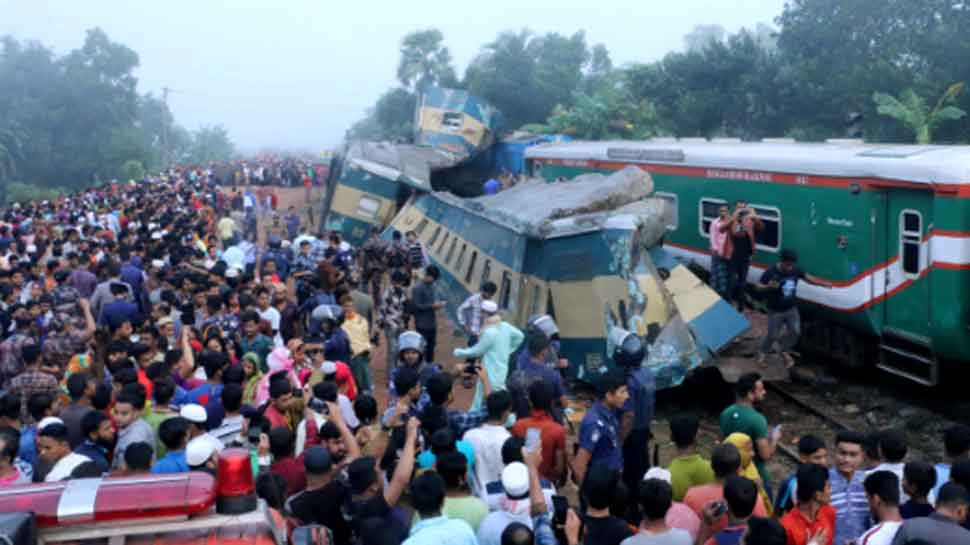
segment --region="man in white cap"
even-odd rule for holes
[[[463,349],[455,349],[454,356],[460,358],[481,358],[489,379],[492,390],[506,390],[505,384],[508,373],[508,362],[511,355],[523,341],[524,335],[519,329],[502,320],[498,306],[494,301],[486,300],[481,303],[481,308],[484,320],[479,340],[474,346]],[[484,396],[482,385],[479,382],[471,408],[475,410],[481,408]]]
[[[206,435],[206,429],[205,427],[208,417],[206,410],[202,405],[189,403],[182,406],[178,414],[189,422],[188,438],[191,440],[202,435]]]
[[[217,471],[218,463],[218,454],[222,449],[222,443],[213,437],[206,435],[201,435],[189,441],[185,451],[186,461],[191,471],[203,471],[215,475]]]
[[[701,519],[693,510],[693,509],[682,502],[674,500],[665,517],[665,524],[671,528],[678,528],[687,531],[690,535],[692,540],[696,540],[701,524]],[[672,475],[669,470],[659,467],[653,467],[647,471],[643,477],[644,481],[652,479],[658,479],[670,484],[672,483]]]
[[[489,513],[482,521],[478,528],[477,537],[479,545],[500,545],[502,533],[509,524],[518,522],[532,528],[531,503],[529,499],[529,471],[527,465],[521,462],[514,462],[507,465],[502,472],[501,482],[506,496],[500,500],[500,509]]]
[[[86,456],[72,452],[68,435],[68,430],[60,419],[52,418],[45,418],[40,424],[36,441],[40,458],[50,465],[51,469],[44,478],[44,482],[57,482],[68,478],[77,466],[92,460]]]

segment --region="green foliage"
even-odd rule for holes
[[[222,157],[233,152],[224,130],[213,141],[209,130],[193,135],[175,123],[171,113],[162,101],[150,94],[139,95],[134,73],[140,64],[137,53],[124,45],[113,41],[100,29],[88,30],[83,46],[59,57],[46,47],[36,42],[19,42],[8,36],[0,38],[0,125],[0,180],[16,177],[31,182],[30,188],[45,187],[80,188],[99,181],[131,178],[133,160],[149,172],[163,169],[163,133],[168,132],[168,159],[175,163],[193,157]]]
[[[6,202],[10,203],[17,202],[47,200],[53,200],[63,195],[69,191],[68,188],[58,187],[50,187],[33,185],[20,182],[6,182]]]
[[[453,86],[457,81],[450,52],[443,44],[443,33],[437,29],[428,29],[410,33],[403,38],[400,51],[401,55],[397,71],[397,77],[402,86],[417,92],[426,87],[436,85]]]
[[[223,162],[228,161],[234,156],[234,146],[224,127],[218,125],[214,126],[204,126],[192,133],[190,146],[188,148],[184,162],[193,165],[203,165],[213,162]]]
[[[558,105],[549,119],[549,128],[554,132],[572,135],[581,139],[641,139],[659,135],[662,131],[654,107],[645,100],[636,101],[624,87],[618,83],[601,85],[592,95],[581,92],[574,97],[574,106],[568,109]]]
[[[122,166],[122,180],[140,180],[144,178],[145,174],[145,169],[141,162],[136,160],[127,160]]]
[[[874,93],[873,100],[876,104],[878,113],[898,120],[915,133],[916,142],[920,144],[928,144],[932,142],[932,130],[945,121],[959,120],[967,114],[964,110],[948,104],[956,99],[962,91],[963,84],[959,83],[950,86],[931,111],[926,102],[911,89],[907,89],[902,92],[899,98],[883,93]]]

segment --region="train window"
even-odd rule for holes
[[[702,198],[699,202],[699,232],[702,237],[709,238],[710,223],[718,217],[718,213],[720,206],[728,204],[725,200],[709,198]]]
[[[455,266],[455,270],[460,272],[462,268],[467,248],[467,244],[463,243],[460,250]]]
[[[428,244],[429,249],[432,248],[435,243],[440,235],[441,231],[441,226],[437,226]]]
[[[458,132],[461,130],[463,122],[463,115],[459,112],[447,112],[443,114],[442,129],[448,132]]]
[[[447,243],[450,237],[450,233],[446,231],[445,235],[437,249],[437,253],[440,255],[442,254]]]
[[[920,275],[922,244],[922,215],[916,210],[903,210],[900,215],[900,252],[903,275],[908,278],[916,278]]]
[[[529,316],[534,316],[539,314],[539,308],[541,293],[541,286],[537,284],[533,287],[533,291],[531,299],[530,309]]]
[[[419,236],[422,235],[426,228],[428,224],[428,220],[427,218],[423,218],[419,223],[415,229],[415,233]]]
[[[667,216],[666,214],[665,223],[667,230],[677,230],[679,222],[678,203],[678,198],[676,194],[662,192],[658,192],[654,195],[668,203]]]
[[[485,283],[486,281],[490,280],[491,268],[491,260],[486,259],[483,267],[480,285]]]
[[[377,218],[381,205],[380,201],[366,196],[362,196],[359,201],[356,213],[359,216],[371,219]]]
[[[457,245],[458,240],[457,236],[452,238],[451,246],[450,244],[447,255],[445,259],[445,264],[450,266],[451,261],[454,256]]]
[[[773,207],[769,207],[758,205],[751,205],[764,225],[763,229],[757,231],[755,236],[757,249],[773,252],[777,252],[780,249],[782,236],[781,214],[779,209]]]
[[[500,307],[507,310],[509,307],[511,287],[511,274],[507,271],[502,273],[502,279],[500,295]]]
[[[472,279],[473,273],[477,260],[478,255],[477,251],[473,251],[470,260],[469,265],[465,277],[465,283],[470,283]]]

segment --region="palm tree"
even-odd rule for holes
[[[877,113],[892,117],[901,122],[915,132],[917,144],[929,144],[932,140],[931,134],[933,129],[945,121],[960,119],[966,115],[965,111],[951,104],[962,91],[964,84],[960,82],[950,86],[937,102],[934,108],[930,110],[925,101],[910,88],[902,92],[899,99],[890,95],[882,93],[874,93],[873,99],[877,106]]]
[[[403,38],[401,48],[401,57],[397,71],[397,77],[403,86],[417,92],[429,86],[438,84],[452,87],[457,81],[449,49],[442,45],[443,35],[439,29],[430,29],[421,31],[412,32]]]

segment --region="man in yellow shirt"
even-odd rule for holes
[[[236,225],[234,220],[229,216],[227,215],[218,221],[217,228],[218,233],[224,248],[233,245],[235,242]]]
[[[369,366],[369,360],[372,347],[369,326],[366,318],[358,314],[355,310],[352,297],[345,294],[339,301],[344,313],[344,321],[341,327],[349,337],[351,348],[351,359],[349,365],[359,392],[371,394],[372,388]]]

